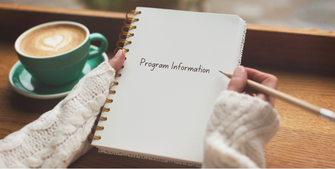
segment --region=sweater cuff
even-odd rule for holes
[[[263,149],[266,144],[273,136],[278,129],[280,124],[280,119],[276,109],[275,109],[268,103],[256,97],[252,97],[248,95],[239,93],[232,91],[225,90],[220,95],[217,100],[207,128],[205,144],[205,160],[206,158],[206,151],[212,149],[213,147],[228,147],[217,152],[217,153],[226,155],[231,153],[241,157],[239,160],[244,158],[249,159],[259,167],[265,167],[265,163]],[[241,164],[231,164],[232,160],[228,160],[220,159],[230,167],[241,167]],[[207,161],[206,163],[207,167],[223,167],[221,166],[213,165],[207,166],[212,163]],[[218,162],[214,162],[211,164],[219,164]]]

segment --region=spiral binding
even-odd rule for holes
[[[134,33],[127,32],[131,29],[136,29],[137,27],[133,25],[130,25],[134,22],[138,22],[140,20],[137,18],[129,17],[128,15],[132,13],[133,15],[141,14],[141,11],[132,10],[126,13],[126,19],[124,20],[124,24],[122,28],[121,27],[121,32],[119,35],[119,39],[116,44],[116,47],[114,51],[114,56],[119,49],[124,50],[126,53],[129,52],[129,49],[124,47],[126,45],[130,45],[132,42],[128,40],[125,39],[128,37],[133,37],[134,35]],[[104,126],[99,126],[95,125],[93,128],[93,129],[98,130],[103,130],[104,128]],[[101,108],[101,112],[109,112],[111,108],[103,107]],[[96,140],[100,140],[102,136],[98,135],[93,135],[92,139]],[[107,121],[107,117],[101,116],[100,116],[98,120],[101,121]],[[112,103],[113,101],[113,99],[108,99],[107,97],[106,102],[107,103]],[[115,90],[111,90],[110,89],[109,94],[116,94],[116,92]],[[116,86],[120,83],[116,82],[113,82],[113,86]],[[116,77],[121,77],[121,74],[117,72]],[[120,68],[122,69],[125,67],[123,66]]]
[[[134,22],[138,22],[140,20],[137,18],[129,17],[128,15],[132,13],[132,14],[137,15],[137,14],[141,14],[141,11],[132,10],[126,13],[126,19],[124,20],[124,24],[121,29],[121,33],[119,35],[119,39],[116,44],[116,47],[114,51],[114,54],[119,50],[121,49],[125,51],[125,52],[129,52],[129,49],[124,47],[125,43],[126,45],[130,45],[132,42],[125,39],[128,37],[133,37],[134,35],[134,33],[129,33],[128,31],[132,29],[136,29],[137,27],[133,25],[130,25]]]

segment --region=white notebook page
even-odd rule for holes
[[[124,46],[130,50],[126,55],[127,59],[124,64],[124,68],[118,72],[123,75],[115,80],[120,84],[112,88],[117,93],[108,97],[115,101],[104,106],[110,108],[110,112],[103,112],[102,116],[107,116],[108,120],[99,122],[99,125],[104,126],[104,130],[94,133],[101,136],[101,140],[94,140],[92,144],[100,148],[122,150],[129,153],[140,153],[200,163],[203,158],[203,145],[206,127],[216,99],[220,92],[226,88],[229,79],[219,73],[219,69],[226,72],[233,72],[239,62],[241,50],[243,46],[245,27],[245,22],[236,15],[213,14],[137,7],[136,11],[141,11],[141,14],[133,16],[140,21],[132,23],[138,28],[130,31],[135,37],[128,37],[132,44]]]

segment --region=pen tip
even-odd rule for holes
[[[232,74],[224,72],[220,70],[218,71],[229,78],[233,77],[232,76]]]

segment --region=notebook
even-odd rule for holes
[[[112,88],[102,111],[101,115],[92,145],[97,147],[103,153],[181,164],[192,166],[200,166],[203,159],[203,149],[206,127],[213,109],[214,103],[220,92],[227,87],[229,80],[218,71],[231,72],[240,64],[246,31],[246,22],[236,15],[219,14],[139,7],[131,13],[135,13],[133,17],[127,16],[116,48],[125,50],[127,58],[124,63],[124,68],[117,72],[116,82]]]

